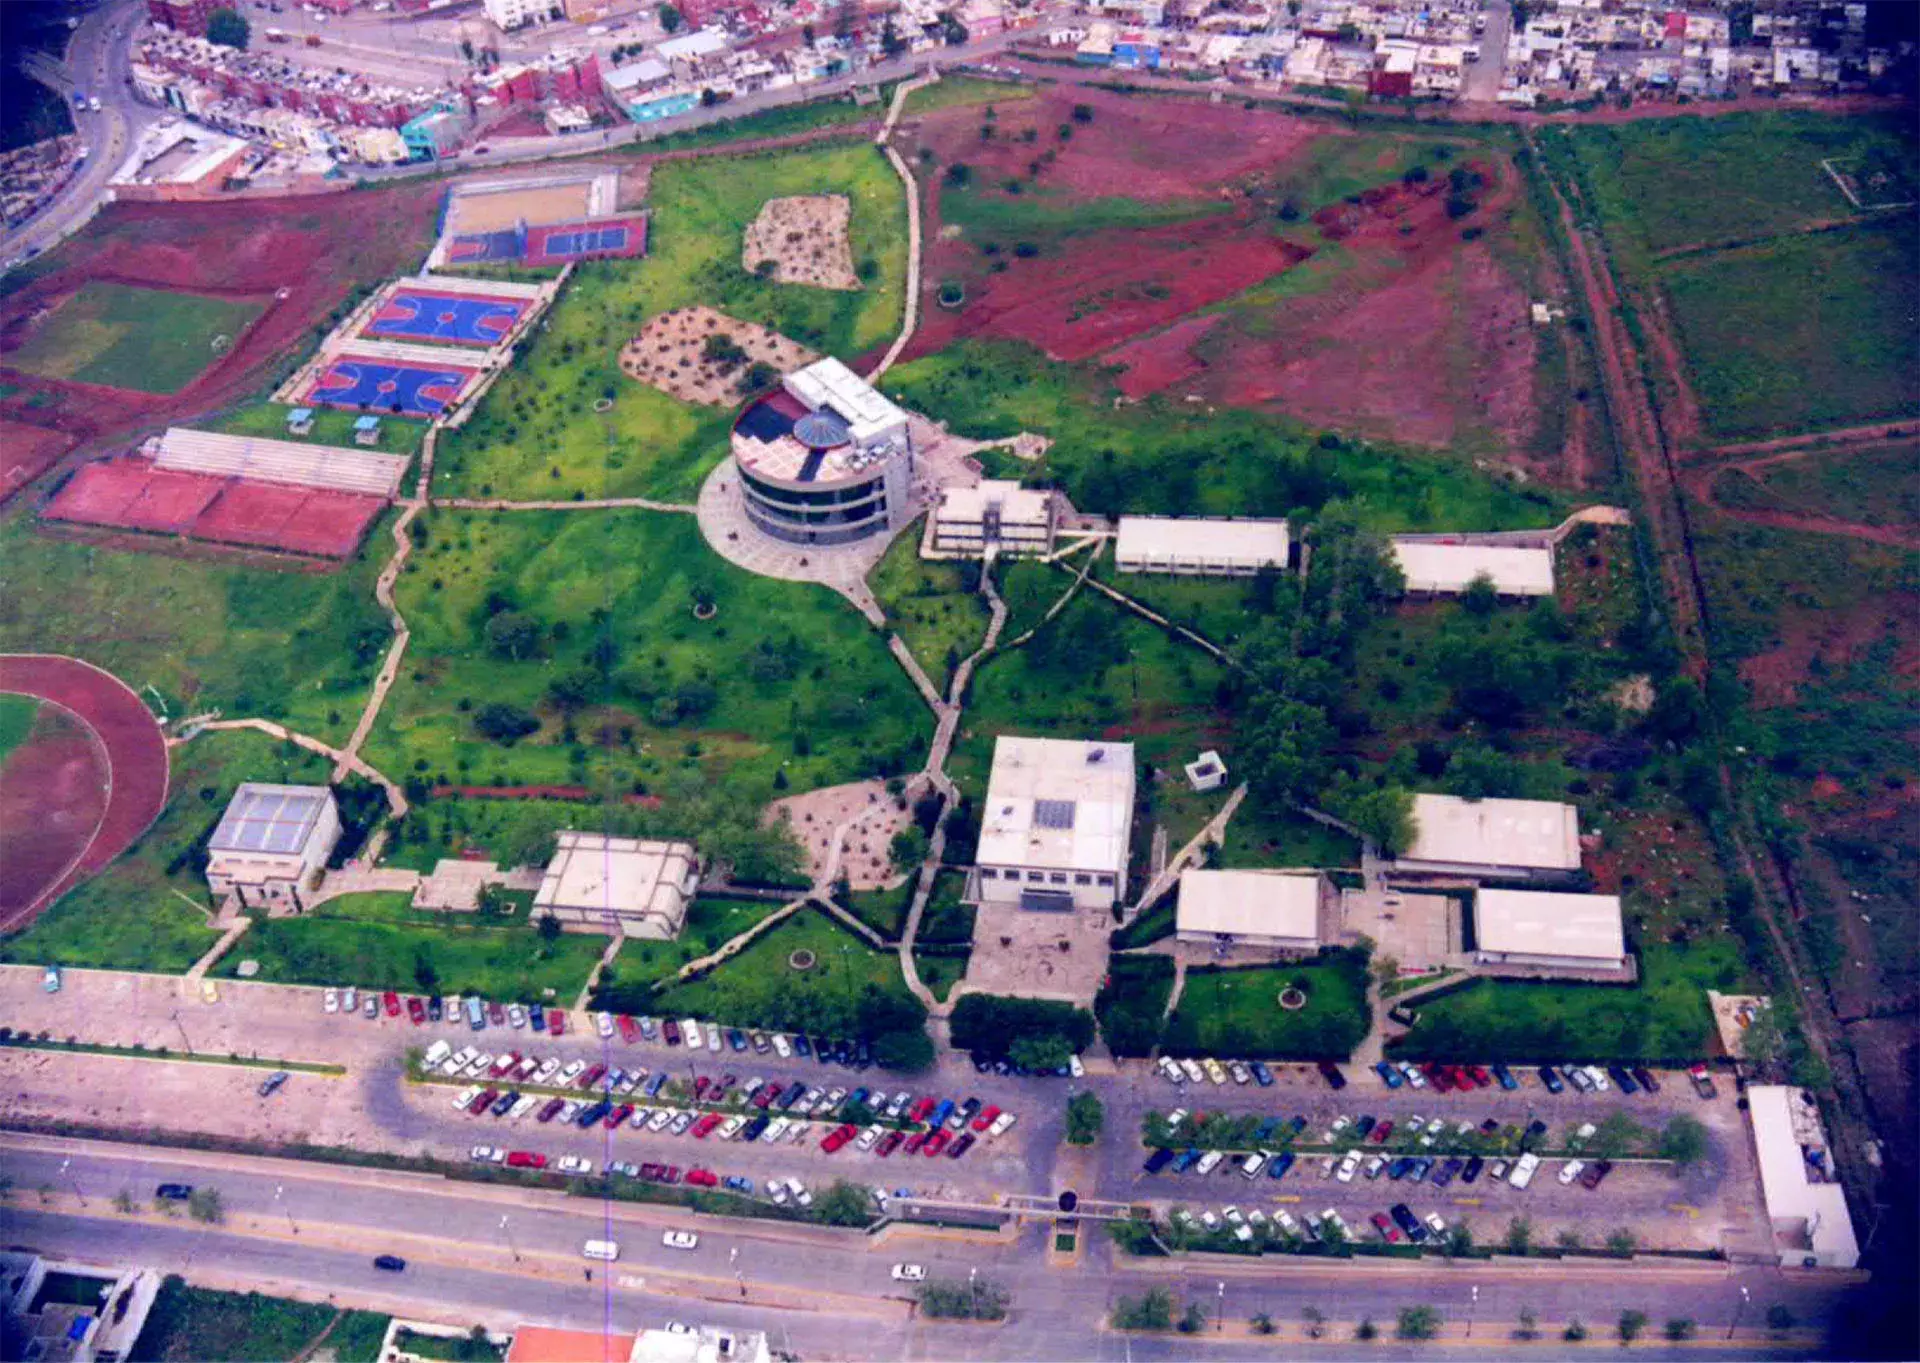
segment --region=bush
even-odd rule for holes
[[[968,993],[956,1004],[951,1017],[951,1042],[956,1048],[995,1058],[1009,1057],[1015,1040],[1050,1034],[1060,1036],[1074,1053],[1085,1049],[1094,1037],[1094,1019],[1091,1013],[1067,1003]]]
[[[1622,1344],[1632,1343],[1642,1333],[1647,1322],[1647,1315],[1643,1312],[1632,1308],[1622,1312],[1619,1318],[1617,1328],[1619,1338]]]
[[[917,1294],[921,1312],[932,1319],[1005,1320],[1010,1296],[1008,1289],[994,1280],[977,1277],[973,1280],[929,1281],[921,1286]]]
[[[1173,1299],[1170,1291],[1163,1287],[1154,1287],[1139,1298],[1121,1297],[1116,1301],[1110,1319],[1114,1329],[1168,1331],[1173,1325]]]
[[[1432,1306],[1420,1305],[1403,1308],[1399,1312],[1396,1330],[1397,1337],[1403,1340],[1428,1340],[1436,1337],[1439,1329],[1439,1315]]]
[[[1691,1318],[1675,1317],[1667,1320],[1664,1330],[1667,1339],[1674,1342],[1680,1342],[1693,1338],[1695,1331],[1695,1323]]]
[[[1094,1144],[1102,1131],[1104,1120],[1104,1110],[1100,1101],[1091,1091],[1076,1095],[1069,1103],[1066,1116],[1066,1139],[1069,1144],[1085,1146]]]
[[[538,730],[541,726],[538,717],[531,712],[505,702],[491,702],[481,707],[474,715],[474,728],[480,735],[493,741],[507,745]]]

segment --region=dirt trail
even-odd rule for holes
[[[1749,463],[1726,464],[1689,469],[1681,475],[1680,485],[1688,495],[1730,519],[1777,529],[1840,536],[1897,548],[1920,549],[1920,532],[1867,524],[1808,513],[1729,506],[1720,500],[1714,486],[1723,472],[1749,473],[1751,469],[1804,458],[1814,451],[1784,453]]]
[[[1766,440],[1728,443],[1706,448],[1698,453],[1701,460],[1723,461],[1734,457],[1788,451],[1803,451],[1811,453],[1835,452],[1856,447],[1866,447],[1893,440],[1920,436],[1920,421],[1906,420],[1811,432]]]

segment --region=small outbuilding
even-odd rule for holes
[[[1617,895],[1483,889],[1476,894],[1473,912],[1475,961],[1487,967],[1517,966],[1576,972],[1620,971],[1627,962],[1621,902]]]
[[[236,894],[244,907],[286,912],[305,909],[309,892],[340,839],[341,825],[335,800],[328,787],[243,783],[236,791],[208,842],[207,882],[216,900]]]
[[[1253,576],[1266,568],[1284,569],[1288,564],[1290,541],[1286,520],[1123,516],[1119,520],[1115,560],[1119,571],[1184,575],[1225,576]]]
[[[1184,765],[1184,772],[1193,790],[1200,793],[1206,793],[1218,789],[1225,783],[1228,772],[1224,760],[1216,750],[1205,750],[1195,760]]]
[[[353,424],[354,438],[357,445],[364,446],[376,446],[380,438],[381,420],[377,415],[367,414],[356,418]]]
[[[311,434],[314,427],[314,411],[307,407],[296,407],[289,411],[287,417],[287,427],[289,434],[303,437]]]
[[[645,939],[664,940],[676,937],[684,925],[687,908],[698,887],[699,868],[696,850],[690,842],[622,838],[568,829],[557,834],[555,855],[547,866],[534,901],[535,919],[550,913],[562,922]]]
[[[1507,799],[1470,800],[1446,794],[1420,793],[1413,798],[1414,834],[1410,847],[1393,862],[1398,873],[1509,879],[1565,879],[1581,868],[1577,807],[1559,802]]]
[[[1328,916],[1333,902],[1329,879],[1321,873],[1268,870],[1222,870],[1188,869],[1180,875],[1175,929],[1179,941],[1200,945],[1261,948],[1301,955],[1313,955],[1329,937]]]

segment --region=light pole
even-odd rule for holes
[[[977,1319],[978,1314],[977,1301],[977,1291],[975,1286],[977,1275],[977,1267],[969,1267],[970,1316]]]
[[[1736,1305],[1732,1320],[1729,1326],[1726,1338],[1732,1340],[1743,1312],[1751,1297],[1750,1290],[1744,1285],[1739,1286],[1740,1298]]]
[[[738,1246],[729,1249],[729,1265],[733,1270],[742,1300],[746,1299],[747,1293],[744,1283],[744,1277],[742,1272],[738,1267]]]
[[[290,1207],[283,1203],[284,1185],[276,1185],[274,1200],[274,1204],[282,1209],[288,1220],[292,1234],[299,1235],[299,1229],[293,1218]]]
[[[68,1180],[71,1184],[81,1205],[86,1207],[87,1203],[85,1197],[76,1177],[70,1173],[70,1167],[72,1163],[72,1157],[66,1157],[60,1167],[60,1173],[67,1176]]]
[[[1477,1308],[1477,1303],[1479,1295],[1479,1285],[1471,1285],[1470,1290],[1470,1302],[1465,1335],[1471,1339],[1474,1315]]]
[[[514,1262],[519,1263],[521,1258],[511,1235],[508,1215],[503,1214],[500,1220],[500,1228],[509,1246]]]
[[[1217,1282],[1216,1333],[1224,1333],[1224,1280]]]

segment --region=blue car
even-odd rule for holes
[[[647,1098],[651,1099],[656,1098],[666,1083],[669,1077],[667,1073],[663,1072],[654,1075],[647,1081],[644,1091]]]
[[[1491,1066],[1491,1071],[1499,1085],[1504,1091],[1513,1091],[1518,1089],[1519,1085],[1515,1077],[1505,1065],[1500,1063],[1496,1063]]]
[[[1410,1158],[1402,1156],[1393,1160],[1388,1168],[1388,1178],[1393,1181],[1398,1181],[1404,1178],[1413,1162]]]
[[[545,1014],[542,1005],[537,1003],[529,1006],[529,1021],[531,1029],[536,1032],[545,1032]]]
[[[1250,1068],[1256,1081],[1262,1087],[1272,1087],[1275,1081],[1270,1069],[1262,1062],[1258,1061],[1250,1062]]]
[[[796,1033],[793,1038],[792,1045],[796,1055],[802,1058],[810,1058],[812,1051],[806,1035]]]
[[[755,1190],[754,1181],[743,1176],[735,1175],[727,1177],[724,1181],[724,1186],[730,1190],[751,1195]]]
[[[1284,1152],[1275,1156],[1271,1161],[1268,1168],[1269,1178],[1277,1180],[1283,1178],[1295,1162],[1296,1156],[1291,1152]]]
[[[1379,1074],[1387,1088],[1391,1090],[1401,1088],[1404,1082],[1404,1078],[1398,1069],[1389,1063],[1383,1061],[1375,1065],[1376,1072]]]
[[[1173,1173],[1184,1173],[1191,1169],[1202,1158],[1202,1152],[1196,1148],[1190,1147],[1179,1156],[1173,1167]]]

